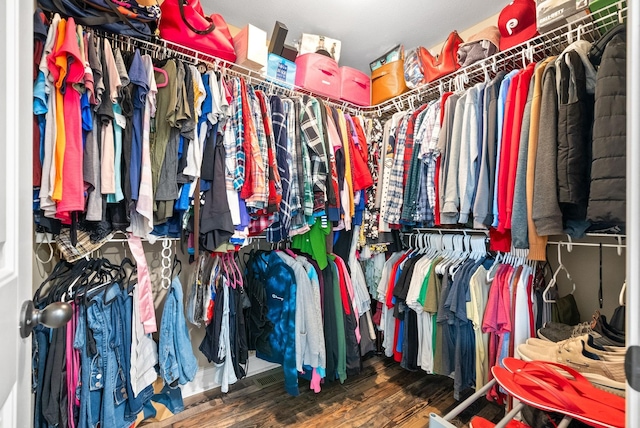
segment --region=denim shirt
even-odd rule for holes
[[[183,307],[183,294],[182,285],[177,275],[171,283],[171,287],[167,296],[161,320],[159,343],[159,357],[160,375],[167,385],[174,387],[178,384],[183,385],[192,380],[197,372],[197,360],[192,350],[191,342],[187,328]]]

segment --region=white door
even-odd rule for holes
[[[1,0],[0,5],[0,428],[32,426],[30,382],[31,339],[20,339],[18,330],[20,309],[23,301],[29,299],[32,293],[32,275],[31,271],[32,225],[31,205],[32,197],[32,102],[33,10],[33,1]]]

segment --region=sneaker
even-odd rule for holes
[[[620,334],[612,330],[606,322],[606,318],[600,314],[597,318],[594,314],[594,321],[592,322],[592,326],[593,330],[597,332],[604,337],[609,339],[614,342],[623,346],[624,346],[625,342],[625,334]]]
[[[606,358],[589,352],[585,352],[583,344],[585,342],[580,341],[581,346],[576,346],[579,341],[575,341],[569,346],[566,344],[554,347],[542,346],[537,346],[526,344],[522,344],[517,347],[517,351],[521,358],[526,361],[533,361],[535,360],[557,362],[573,368],[581,373],[592,383],[618,395],[623,395],[626,385],[625,381],[624,358]]]
[[[613,357],[624,358],[626,354],[626,348],[622,347],[604,347],[597,344],[592,336],[588,334],[564,340],[556,343],[541,339],[535,338],[530,338],[525,342],[530,345],[541,347],[575,346],[583,346],[580,342],[584,342],[584,350],[588,352],[606,357]]]
[[[606,317],[599,312],[599,310],[596,310],[593,315],[593,319],[600,319],[604,327],[611,332],[620,336],[625,336],[625,334],[624,330],[620,330],[615,327],[607,322]]]
[[[566,324],[549,322],[545,323],[544,327],[538,330],[537,333],[539,338],[552,342],[558,342],[583,335],[592,332],[591,322],[584,322],[574,326],[570,326]]]

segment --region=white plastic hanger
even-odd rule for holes
[[[487,272],[486,279],[487,282],[490,283],[494,280],[495,276],[495,275],[503,257],[502,253],[498,252],[495,259],[494,258],[494,262]]]
[[[552,278],[547,285],[543,293],[543,301],[549,303],[553,303],[556,301],[551,299],[547,296],[551,288],[556,285],[557,281],[557,277],[561,270],[565,271],[567,278],[572,284],[572,289],[571,294],[575,293],[576,287],[575,283],[571,278],[570,274],[562,262],[561,255],[561,248],[562,244],[560,243],[558,246],[558,261],[559,265],[554,273]]]
[[[626,286],[626,280],[625,280],[621,289],[619,296],[619,305],[621,306],[625,306],[626,304],[625,300]]]
[[[490,78],[487,65],[486,62],[482,62],[482,67],[484,75],[484,83],[489,83]]]

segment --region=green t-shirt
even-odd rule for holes
[[[317,263],[321,270],[325,269],[328,263],[327,260],[326,237],[331,231],[331,226],[329,222],[327,222],[324,228],[321,221],[316,218],[316,222],[311,226],[309,231],[303,234],[293,236],[291,247],[311,256]]]

